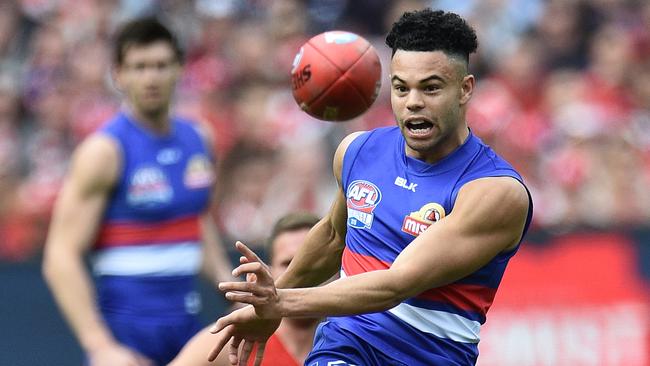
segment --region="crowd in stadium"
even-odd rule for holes
[[[214,131],[220,165],[220,186],[213,212],[226,244],[236,239],[255,244],[267,235],[274,220],[297,207],[323,214],[336,189],[331,170],[332,151],[345,133],[394,123],[390,108],[387,69],[390,53],[382,37],[394,19],[405,10],[429,6],[458,12],[468,19],[479,35],[479,53],[470,61],[478,82],[467,121],[474,132],[523,173],[535,201],[534,227],[561,230],[578,227],[609,228],[644,225],[650,220],[650,2],[639,0],[224,0],[145,0],[13,0],[0,3],[0,259],[17,260],[33,257],[42,247],[52,207],[74,146],[120,109],[119,97],[110,76],[112,31],[123,21],[144,14],[157,14],[178,32],[186,49],[185,70],[177,92],[177,112],[205,121]],[[290,92],[289,73],[292,61],[301,44],[317,33],[335,28],[357,32],[370,40],[379,52],[386,76],[378,99],[368,113],[355,120],[337,124],[313,120],[297,107]]]

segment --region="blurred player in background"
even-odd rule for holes
[[[266,345],[265,356],[262,366],[297,366],[302,365],[312,347],[314,333],[319,322],[319,318],[307,318],[293,319],[289,318],[283,320]],[[267,253],[269,253],[269,273],[276,278],[284,273],[310,230],[319,221],[318,217],[312,214],[300,212],[286,214],[276,222],[267,243]],[[195,336],[169,366],[196,366],[207,365],[224,366],[229,365],[227,352],[221,352],[213,363],[208,362],[206,352],[214,344],[214,336],[205,329]]]
[[[406,12],[393,26],[385,41],[393,52],[390,66],[391,102],[397,125],[353,134],[343,140],[334,156],[334,173],[341,188],[328,214],[311,231],[286,272],[274,283],[266,266],[242,242],[236,245],[247,261],[235,270],[235,275],[255,274],[256,282],[220,283],[228,299],[253,304],[220,319],[211,330],[219,333],[211,358],[229,342],[230,362],[246,359],[255,342],[262,348],[282,317],[330,317],[318,327],[312,351],[304,365],[471,365],[476,363],[480,330],[509,260],[516,252],[530,222],[532,211],[531,200],[519,174],[469,130],[466,118],[467,107],[475,87],[475,77],[468,72],[469,55],[477,49],[476,33],[458,14],[427,10]],[[340,270],[343,278],[321,287],[311,288]]]
[[[177,40],[166,27],[154,19],[146,18],[129,22],[116,34],[114,55],[114,79],[125,100],[123,109],[99,131],[80,144],[73,156],[70,170],[55,207],[45,249],[43,268],[45,277],[62,311],[86,354],[91,366],[134,366],[167,364],[201,327],[196,315],[201,304],[194,287],[196,275],[202,266],[211,282],[230,278],[231,268],[208,214],[215,177],[211,140],[194,122],[170,116],[173,92],[181,70],[183,55]],[[93,272],[97,279],[96,290],[84,264],[84,253],[92,251]]]

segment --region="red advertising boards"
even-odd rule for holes
[[[640,275],[638,255],[630,239],[626,235],[589,233],[558,236],[541,245],[524,243],[517,255],[511,260],[485,325],[481,332],[479,366],[576,366],[587,365],[610,366],[650,366],[650,288]]]

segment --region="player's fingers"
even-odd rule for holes
[[[218,333],[224,329],[228,326],[236,323],[238,318],[238,311],[242,309],[238,309],[218,319],[209,330],[210,333],[214,334]],[[232,328],[228,333],[232,334]]]
[[[216,345],[212,349],[207,359],[211,362],[215,360],[218,355],[231,338],[231,334],[233,330],[233,325],[227,327],[225,332],[223,334],[219,334],[218,336]]]
[[[253,306],[248,305],[238,309],[218,319],[214,324],[209,330],[210,332],[214,334],[219,332],[228,326],[232,324],[243,323],[255,320],[256,316]],[[231,334],[234,334],[234,329],[233,329]]]
[[[260,274],[264,275],[268,272],[263,263],[257,262],[251,262],[249,263],[241,264],[232,271],[233,276],[237,277],[244,274],[253,273],[259,276]]]
[[[228,292],[225,294],[225,298],[230,301],[243,303],[248,304],[255,306],[264,305],[268,304],[267,298],[263,297],[259,297],[254,294],[242,292]]]
[[[228,358],[231,365],[235,366],[237,365],[239,360],[238,356],[239,350],[239,346],[243,338],[239,337],[233,337],[229,345],[229,354]]]
[[[273,286],[268,285],[264,285],[260,283],[256,282],[221,282],[218,287],[222,292],[243,292],[253,294],[260,296],[269,296],[276,293]]]
[[[237,250],[241,253],[250,261],[262,262],[262,260],[258,257],[256,253],[254,252],[248,247],[240,241],[237,241],[235,244]]]
[[[266,342],[259,342],[258,345],[257,352],[255,358],[254,366],[261,366],[261,363],[263,358]]]
[[[246,366],[246,365],[251,354],[254,346],[256,342],[245,340],[244,340],[239,356],[239,366]]]
[[[257,280],[257,276],[253,273],[248,273],[246,276],[246,281],[249,282],[256,282]]]
[[[225,317],[219,318],[212,326],[209,330],[209,332],[213,334],[217,334],[218,333],[231,324],[232,324],[228,319],[224,320],[223,319],[230,315],[228,315]]]

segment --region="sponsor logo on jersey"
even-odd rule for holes
[[[180,149],[176,148],[166,148],[159,151],[156,157],[156,161],[162,165],[171,165],[176,163],[182,158],[182,153]]]
[[[202,303],[200,294],[196,291],[191,291],[185,295],[184,299],[185,309],[188,314],[198,314],[202,307]]]
[[[377,186],[369,181],[362,180],[358,180],[352,182],[349,186],[346,193],[346,201],[348,216],[348,225],[354,228],[365,229],[370,229],[374,218],[373,212],[381,200],[381,193]]]
[[[407,179],[402,177],[398,176],[395,181],[394,184],[405,189],[415,192],[418,184],[414,183],[408,183]]]
[[[168,181],[167,177],[159,167],[148,166],[135,169],[130,178],[127,194],[127,200],[129,204],[140,206],[144,205],[148,206],[168,203],[172,200],[173,194],[173,190]]]
[[[190,189],[204,188],[211,186],[215,179],[212,165],[205,155],[201,154],[195,154],[189,158],[184,174],[184,185]]]
[[[401,230],[409,234],[417,237],[429,227],[429,226],[445,217],[445,210],[439,203],[427,203],[418,210],[419,211],[411,212],[409,215],[405,216]]]

